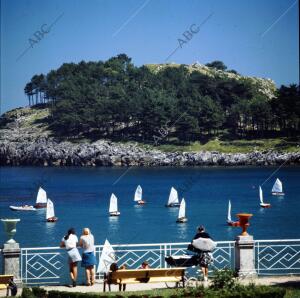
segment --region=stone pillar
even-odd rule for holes
[[[19,219],[1,219],[4,225],[4,229],[7,235],[9,240],[4,243],[2,251],[3,274],[8,275],[13,275],[14,277],[14,281],[18,283],[20,283],[20,255],[21,251],[19,245],[13,238],[16,232],[16,224],[21,220]]]
[[[2,250],[3,270],[3,274],[8,275],[14,275],[14,278],[15,282],[20,282],[20,253],[21,251],[18,243],[5,243]]]
[[[250,235],[242,236],[241,235],[236,237],[235,246],[235,268],[236,272],[238,275],[238,277],[246,278],[251,277],[257,277],[257,274],[255,268],[255,258],[254,243],[253,236]]]

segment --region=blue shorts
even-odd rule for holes
[[[82,256],[81,267],[88,267],[96,265],[96,258],[93,252],[85,252],[87,253],[83,253]]]

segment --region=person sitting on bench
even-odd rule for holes
[[[110,271],[113,272],[117,271],[118,270],[126,270],[126,266],[124,265],[123,265],[119,268],[117,264],[118,263],[112,263],[110,266]],[[121,283],[120,285],[119,283],[119,291],[123,291],[121,290],[125,291],[126,289],[126,284],[123,284],[123,288]]]

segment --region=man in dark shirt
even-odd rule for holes
[[[194,251],[198,253],[200,256],[199,260],[199,264],[201,268],[203,275],[204,281],[207,281],[208,279],[208,266],[212,261],[213,260],[211,256],[208,252],[204,252],[194,248]],[[197,229],[197,233],[194,237],[193,240],[200,238],[211,238],[209,234],[205,232],[205,227],[201,225]]]
[[[203,227],[202,225],[197,228],[197,233],[194,237],[193,240],[200,238],[211,238],[209,234],[205,232],[205,230],[204,225]]]

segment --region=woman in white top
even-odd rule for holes
[[[81,262],[81,257],[77,248],[78,243],[78,239],[73,228],[69,228],[67,235],[63,237],[61,242],[60,247],[65,247],[67,251],[69,259],[69,266],[70,276],[72,280],[72,286],[76,288],[77,272],[77,264],[80,260]]]
[[[94,285],[95,280],[95,276],[94,267],[96,264],[96,260],[94,252],[95,248],[94,247],[94,237],[91,233],[89,229],[90,228],[84,228],[83,231],[79,244],[83,249],[81,266],[86,268],[85,269],[86,273],[87,286]]]

